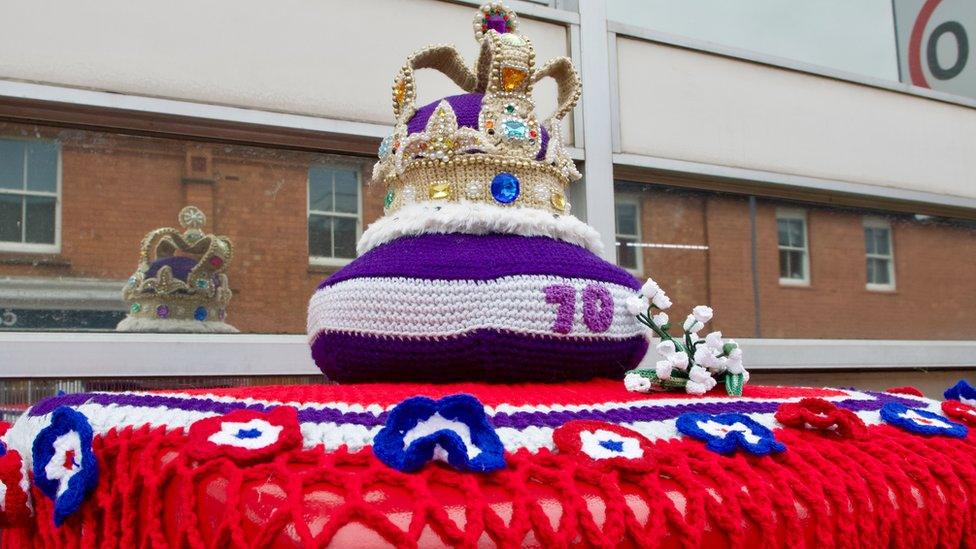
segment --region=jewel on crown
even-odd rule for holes
[[[580,95],[580,80],[569,58],[557,58],[536,69],[532,41],[518,33],[518,15],[498,2],[481,6],[473,22],[474,33],[482,48],[473,72],[453,46],[432,46],[412,54],[396,76],[393,87],[394,132],[379,145],[379,160],[373,169],[373,181],[386,186],[385,211],[389,214],[413,203],[468,202],[539,209],[556,214],[568,214],[567,184],[581,177],[561,140],[560,122],[574,107]],[[442,99],[430,105],[417,107],[414,74],[419,69],[436,69],[447,76],[467,93]],[[557,83],[557,110],[542,122],[537,118],[532,93],[533,85],[549,76]]]
[[[146,235],[142,242],[137,270],[129,279],[122,291],[123,298],[129,305],[129,314],[116,328],[120,331],[182,331],[237,332],[235,328],[225,323],[226,309],[232,295],[225,273],[233,257],[233,245],[227,237],[203,233],[207,218],[198,207],[188,206],[180,211],[178,218],[183,231],[168,227],[155,229]]]

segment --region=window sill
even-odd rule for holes
[[[780,278],[779,281],[779,287],[781,288],[813,290],[814,289],[811,284],[809,280],[784,279]]]
[[[867,284],[865,288],[866,291],[872,293],[884,294],[893,295],[898,295],[896,287],[892,285],[885,285]]]
[[[0,332],[0,378],[48,378],[170,376],[197,376],[322,375],[311,360],[307,335],[239,334],[158,334],[136,333]],[[976,341],[964,341],[762,339],[738,340],[749,359],[747,365],[750,370],[882,370],[931,368],[972,368],[972,358],[976,353]]]
[[[325,257],[313,257],[309,256],[309,268],[329,268],[334,269],[343,267],[351,263],[354,259],[331,258]]]
[[[57,253],[43,252],[32,253],[21,251],[6,250],[0,249],[0,265],[25,265],[41,267],[66,268],[71,268],[71,262],[67,259]]]

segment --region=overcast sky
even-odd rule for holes
[[[610,19],[628,24],[833,68],[859,74],[891,80],[898,78],[891,0],[608,0],[608,14]]]

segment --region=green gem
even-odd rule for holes
[[[198,279],[196,282],[197,287],[202,288],[206,288],[208,285],[208,281],[204,279]]]
[[[137,303],[135,303],[131,305],[130,309],[132,313],[137,313],[141,311],[141,305]]]
[[[506,104],[505,110],[509,113],[514,113],[515,109],[515,106],[512,104],[508,104],[507,106]]]
[[[392,204],[395,198],[395,191],[391,188],[386,194],[384,200],[384,204],[386,208],[389,208]]]

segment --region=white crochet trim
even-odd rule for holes
[[[554,336],[576,339],[623,339],[641,335],[646,331],[635,317],[627,311],[625,301],[635,291],[622,285],[577,278],[566,278],[542,275],[521,275],[484,281],[389,278],[358,278],[346,280],[317,291],[309,302],[308,331],[311,340],[324,330],[404,337],[450,337],[481,329],[509,330],[516,333]],[[608,290],[614,301],[612,322],[605,332],[595,333],[586,326],[582,296],[585,288],[593,283]],[[560,305],[547,302],[545,288],[553,284],[570,285],[577,290],[572,330],[565,335],[554,332],[553,327]]]
[[[127,332],[162,332],[191,333],[239,333],[238,329],[226,323],[218,321],[199,321],[193,320],[140,318],[127,316],[116,326],[116,331]]]
[[[538,209],[505,207],[462,201],[458,203],[442,202],[425,202],[407,205],[371,224],[363,234],[357,245],[357,253],[362,254],[380,245],[402,237],[436,233],[445,234],[455,233],[481,235],[497,233],[525,236],[544,236],[579,245],[599,255],[603,247],[598,231],[571,215],[555,215]]]

